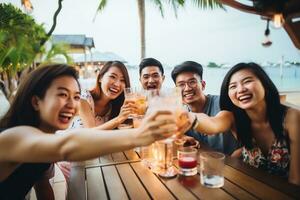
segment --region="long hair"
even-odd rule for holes
[[[121,70],[122,73],[125,79],[125,88],[130,87],[130,82],[128,72],[126,67],[122,62],[118,61],[110,61],[106,62],[99,72],[99,74],[98,74],[95,87],[90,91],[92,96],[94,100],[99,100],[102,92],[101,89],[101,83],[98,82],[111,67],[116,67]],[[112,108],[112,112],[110,118],[111,119],[119,115],[122,104],[123,105],[125,97],[124,96],[124,92],[122,92],[117,98],[112,100],[111,102]]]
[[[230,99],[228,93],[228,89],[230,80],[233,74],[239,71],[244,69],[248,69],[259,79],[263,86],[265,91],[265,100],[267,108],[267,118],[274,133],[277,139],[281,139],[284,137],[283,132],[283,122],[284,118],[287,108],[280,103],[280,99],[278,91],[276,87],[265,71],[256,63],[238,63],[229,70],[224,79],[222,83],[220,95],[220,106],[221,110],[226,110],[231,111],[234,115],[238,138],[247,149],[253,148],[252,138],[251,120],[247,114],[246,111],[234,105]]]
[[[33,96],[37,96],[42,99],[43,99],[48,89],[53,81],[57,78],[63,76],[69,76],[74,77],[78,84],[79,88],[81,88],[77,79],[78,75],[77,71],[72,67],[68,65],[62,64],[49,64],[51,65],[42,66],[29,73],[27,77],[22,80],[19,86],[16,94],[9,109],[0,122],[0,128],[8,128],[16,126],[25,125],[33,126],[38,127],[40,123],[40,119],[39,114],[33,107],[31,100]]]

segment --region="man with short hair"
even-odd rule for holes
[[[219,96],[215,95],[205,95],[203,92],[205,88],[206,84],[202,78],[203,70],[202,65],[198,63],[193,61],[186,61],[179,65],[174,68],[171,73],[172,78],[177,87],[180,87],[182,90],[182,99],[184,104],[188,105],[191,112],[200,113],[204,113],[210,116],[214,116],[220,111],[219,102]],[[222,152],[226,154],[231,154],[238,146],[238,144],[231,132],[227,133],[221,133],[216,135],[210,136],[205,135],[197,132],[193,130],[189,130],[186,135],[194,137],[194,138],[207,144],[214,149],[218,151]]]
[[[162,84],[165,78],[164,74],[164,70],[162,64],[157,60],[153,58],[144,58],[139,65],[139,71],[140,79],[139,79],[141,83],[143,88],[146,90],[151,90],[156,89],[160,90],[162,86]]]

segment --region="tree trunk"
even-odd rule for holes
[[[139,19],[140,25],[140,38],[141,50],[141,59],[145,58],[146,54],[146,49],[145,32],[145,0],[137,0],[138,6]]]
[[[62,8],[62,1],[64,0],[58,0],[58,7],[54,14],[53,19],[53,23],[51,27],[51,28],[47,34],[45,39],[42,40],[40,44],[41,44],[42,47],[47,41],[50,37],[55,29],[57,24],[57,19],[58,15],[60,12]]]

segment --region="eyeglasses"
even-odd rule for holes
[[[199,82],[195,79],[190,80],[185,82],[180,82],[177,84],[175,85],[178,87],[182,89],[182,90],[186,88],[185,87],[187,84],[190,88],[194,88],[197,87],[198,83]]]

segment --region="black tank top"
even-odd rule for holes
[[[41,180],[40,179],[48,169],[52,163],[24,163],[19,166],[19,167],[15,169],[15,171],[4,180],[1,182],[0,180],[0,200],[23,200],[27,194],[33,186],[37,180]],[[4,128],[0,128],[0,134],[6,129]]]
[[[24,199],[26,195],[30,190],[37,180],[39,180],[48,168],[50,167],[51,163],[24,163],[19,166],[10,176],[0,183],[0,199],[3,200],[11,200]]]

